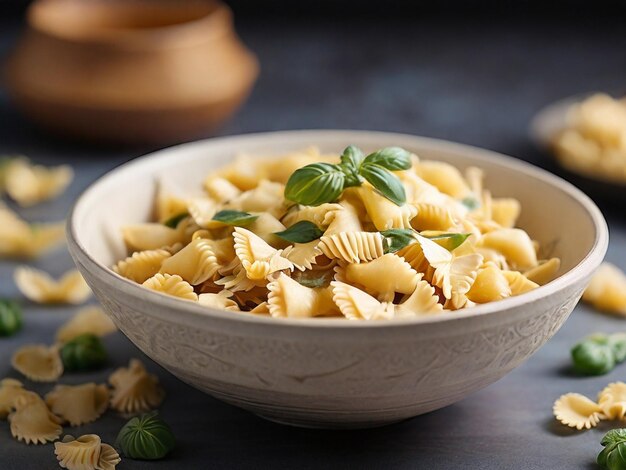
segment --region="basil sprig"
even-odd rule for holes
[[[189,212],[184,212],[174,215],[162,223],[166,226],[170,228],[176,228],[181,221],[188,216],[189,216]]]
[[[362,151],[354,146],[349,146],[342,153],[339,164],[315,163],[306,166],[295,171],[288,180],[285,190],[285,198],[300,204],[315,206],[334,201],[339,198],[344,189],[355,186],[359,186],[365,181],[369,182],[378,192],[397,205],[403,205],[406,201],[406,196],[403,185],[391,171],[408,170],[412,165],[410,155],[407,151],[398,147],[392,147],[384,148],[364,157]]]
[[[416,241],[415,231],[411,229],[391,229],[380,232],[383,237],[383,241],[384,253],[394,253]]]
[[[312,222],[305,220],[296,223],[289,227],[285,230],[280,232],[275,232],[274,235],[292,243],[307,243],[320,238],[323,234],[325,232]]]
[[[626,360],[626,335],[622,333],[617,333],[610,335],[596,334],[584,339],[572,348],[571,353],[574,368],[580,375],[603,375],[609,372],[618,364]]]
[[[600,443],[604,448],[597,457],[597,461],[598,465],[605,469],[613,470],[617,470],[626,468],[626,429],[614,429],[607,432]]]
[[[255,221],[258,217],[257,215],[253,215],[249,213],[241,211],[233,210],[221,210],[213,216],[212,220],[217,221],[223,223],[227,225],[238,226],[245,226],[249,225]]]
[[[87,333],[78,336],[63,345],[60,350],[60,354],[65,370],[70,371],[87,371],[99,369],[104,366],[107,361],[107,355],[106,350],[101,340],[98,336]]]
[[[449,251],[452,251],[464,243],[471,234],[469,233],[452,233],[430,232],[420,232],[420,235],[433,241]]]

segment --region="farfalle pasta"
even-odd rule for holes
[[[94,434],[89,434],[75,438],[70,435],[66,435],[61,442],[55,443],[55,454],[59,463],[60,467],[70,470],[114,470],[121,460],[120,456],[112,446],[102,443],[100,437]]]
[[[111,408],[123,414],[133,414],[148,411],[159,406],[163,400],[165,393],[160,385],[156,376],[148,373],[141,361],[132,358],[127,368],[122,367],[116,370],[109,378],[109,382],[114,389],[111,393],[110,404]]]
[[[60,356],[58,347],[36,344],[22,346],[13,354],[11,363],[14,368],[29,379],[33,381],[46,382],[52,382],[57,380],[63,373],[63,364]]]
[[[367,155],[352,145],[337,155],[323,155],[315,148],[276,157],[240,156],[235,162],[207,175],[201,188],[191,188],[188,195],[167,191],[164,182],[160,182],[155,204],[156,220],[122,228],[129,255],[113,267],[118,274],[153,290],[236,315],[247,313],[283,318],[345,318],[353,320],[408,318],[462,309],[519,295],[548,283],[559,274],[559,258],[540,259],[538,243],[515,223],[523,209],[520,202],[503,194],[494,198],[483,183],[484,171],[472,167],[463,172],[446,162],[424,160],[402,149],[392,146]]]
[[[73,427],[94,421],[102,415],[108,407],[109,403],[109,390],[105,384],[97,385],[93,382],[79,385],[58,385],[45,396],[45,402],[53,413],[69,423]]]
[[[14,401],[13,406],[14,410],[8,417],[11,433],[13,437],[28,444],[43,444],[54,441],[59,438],[62,431],[62,420],[52,413],[40,396],[33,392],[26,392],[17,397]]]
[[[81,275],[77,270],[73,270],[66,273],[58,280],[53,279],[50,275],[45,272],[26,266],[19,266],[14,273],[14,281],[21,292],[30,300],[37,303],[46,304],[57,304],[62,303],[75,304],[79,304],[87,300],[91,294],[91,290]]]

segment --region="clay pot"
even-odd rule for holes
[[[38,0],[27,10],[28,27],[6,65],[6,86],[19,108],[32,119],[51,130],[70,135],[131,144],[166,144],[188,140],[208,132],[229,117],[245,100],[258,74],[257,59],[244,47],[234,31],[231,11],[217,0]]]

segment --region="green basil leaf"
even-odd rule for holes
[[[119,433],[115,442],[115,446],[119,448],[123,455],[132,459],[149,460],[155,460],[162,459],[174,449],[175,445],[175,439],[171,428],[159,417],[156,411],[130,419],[122,428]]]
[[[189,216],[189,212],[182,212],[171,217],[164,222],[162,223],[166,226],[172,228],[176,228],[181,221],[188,216]]]
[[[473,196],[468,196],[461,201],[462,204],[467,207],[468,210],[472,211],[477,209],[480,207],[480,203],[478,199]]]
[[[283,231],[273,233],[277,236],[292,243],[308,243],[321,237],[324,232],[312,222],[304,220],[294,224]]]
[[[391,229],[380,232],[383,238],[384,253],[394,253],[416,241],[415,231],[411,229]]]
[[[78,336],[64,344],[60,351],[61,358],[66,371],[88,371],[98,369],[105,365],[107,358],[106,351],[102,342],[98,336],[91,334],[84,334]]]
[[[601,441],[601,444],[604,448],[599,454],[597,458],[597,463],[603,468],[611,470],[620,470],[626,468],[626,429],[614,429],[607,432]]]
[[[626,360],[626,334],[622,333],[616,333],[610,335],[607,339],[608,345],[612,350],[615,357],[616,362],[620,363]]]
[[[392,171],[406,170],[412,167],[412,163],[410,153],[399,147],[388,147],[379,150],[367,156],[364,161],[364,164],[372,164],[381,166],[386,169]]]
[[[334,270],[308,270],[302,271],[296,270],[292,273],[291,277],[303,286],[311,288],[328,287],[334,278]]]
[[[349,145],[343,152],[340,158],[342,166],[350,167],[357,171],[360,167],[364,159],[363,152],[357,147],[353,145]]]
[[[399,179],[394,175],[381,166],[364,162],[360,169],[360,175],[364,177],[380,194],[394,203],[399,206],[403,205],[406,201],[406,194],[403,186]]]
[[[574,369],[579,373],[583,375],[603,375],[611,371],[615,366],[615,358],[611,347],[607,344],[592,339],[588,339],[579,343],[572,348],[571,353]]]
[[[449,251],[452,251],[457,248],[464,243],[471,234],[469,233],[448,233],[434,232],[424,231],[419,234],[424,237],[434,241],[441,246]]]
[[[229,225],[236,226],[246,226],[254,222],[258,217],[249,213],[241,211],[233,210],[221,210],[214,215],[212,219],[213,220]]]
[[[0,299],[0,337],[6,337],[11,336],[21,329],[22,325],[22,314],[20,306],[13,301]]]
[[[346,176],[339,165],[335,165],[324,163],[315,163],[306,166],[295,171],[290,177],[286,185],[284,194],[286,199],[305,205],[317,206],[327,202],[333,202],[340,196],[343,190]]]

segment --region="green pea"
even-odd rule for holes
[[[20,306],[14,301],[0,299],[0,337],[6,337],[11,336],[21,329],[22,325],[22,314]]]
[[[60,351],[61,356],[65,370],[70,371],[86,371],[98,369],[106,363],[107,359],[107,354],[104,345],[98,336],[91,334],[83,334],[75,338],[64,344]]]
[[[574,347],[571,352],[574,368],[579,373],[585,375],[602,375],[607,373],[615,367],[615,357],[612,348],[607,344],[594,340],[585,340]]]
[[[159,417],[157,412],[155,411],[131,419],[123,426],[118,435],[116,441],[116,447],[120,448],[124,456],[134,459],[147,460],[154,460],[161,459],[173,450],[175,446],[175,438],[169,426]]]

